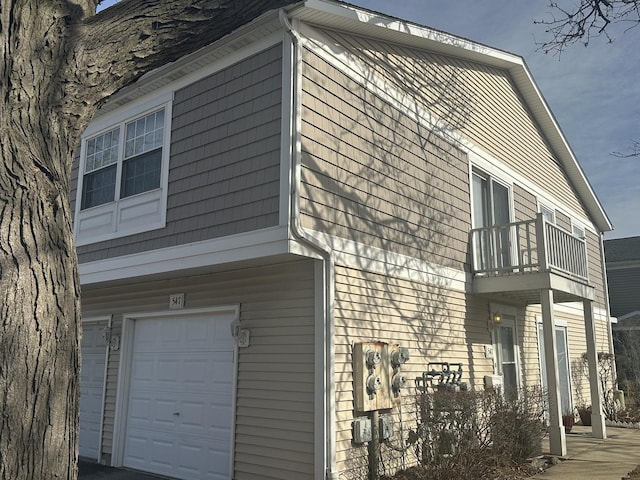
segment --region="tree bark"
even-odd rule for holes
[[[152,69],[219,39],[266,11],[296,2],[289,0],[125,0],[95,16],[96,0],[1,0],[0,5],[0,435],[0,480],[77,479],[78,399],[79,395],[80,291],[73,235],[69,180],[74,150],[94,113],[109,96]]]

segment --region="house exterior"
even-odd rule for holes
[[[630,316],[636,312],[640,312],[640,237],[618,238],[604,241],[611,315],[619,318]]]
[[[73,176],[76,237],[82,287],[83,324],[80,433],[80,455],[101,462],[185,479],[336,478],[348,473],[364,448],[353,442],[352,422],[359,417],[355,352],[368,342],[406,348],[410,359],[400,367],[407,378],[420,377],[430,362],[461,363],[464,381],[479,389],[495,384],[508,388],[547,383],[550,394],[550,439],[555,453],[567,453],[559,415],[573,407],[570,361],[586,351],[594,369],[597,351],[610,351],[611,341],[601,234],[612,227],[521,58],[441,32],[331,0],[307,0],[267,13],[209,46],[150,73],[109,100],[85,132]],[[595,436],[606,437],[596,382],[591,387]],[[412,380],[394,394],[412,396]]]
[[[604,245],[611,314],[617,317],[617,322],[612,325],[614,342],[618,366],[617,375],[620,387],[628,395],[635,398],[638,393],[638,359],[640,355],[638,343],[640,337],[640,236],[605,240]]]

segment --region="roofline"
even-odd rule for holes
[[[306,0],[288,8],[291,16],[305,22],[398,43],[468,60],[507,70],[511,76],[554,153],[564,167],[594,223],[601,232],[612,231],[613,226],[573,152],[560,127],[536,83],[523,57],[438,30],[379,13],[335,0]]]

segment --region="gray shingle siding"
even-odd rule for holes
[[[279,180],[282,68],[281,53],[283,47],[279,44],[198,81],[175,92],[173,107],[166,228],[78,247],[79,262],[89,262],[171,246],[222,237],[277,225],[279,220]]]

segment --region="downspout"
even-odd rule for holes
[[[292,97],[291,101],[292,107],[290,121],[291,188],[290,193],[290,231],[294,238],[304,244],[317,253],[322,258],[324,274],[324,313],[323,317],[324,373],[324,463],[323,467],[325,478],[329,480],[338,480],[336,469],[335,440],[335,422],[336,418],[335,399],[334,366],[333,360],[335,351],[334,338],[334,316],[333,312],[335,267],[333,253],[330,246],[308,234],[300,223],[301,144],[300,135],[300,123],[301,111],[299,90],[301,83],[301,57],[300,38],[290,22],[284,9],[279,9],[279,19],[283,27],[290,34],[293,50],[293,62],[291,70]]]
[[[600,232],[600,249],[603,286],[605,305],[605,311],[607,323],[607,333],[610,353],[614,354],[614,360],[612,363],[612,380],[614,391],[618,391],[617,368],[615,360],[614,344],[613,341],[609,299],[608,280],[606,270],[606,262],[604,246],[604,233]]]

